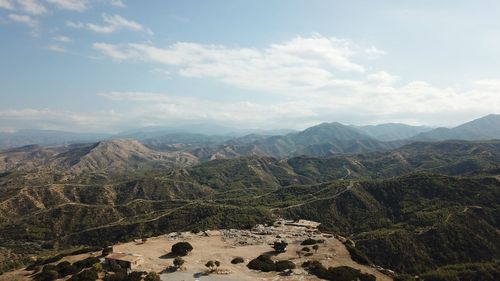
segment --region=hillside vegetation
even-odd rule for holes
[[[208,161],[194,166],[177,161],[182,158],[171,158],[172,154],[154,151],[138,143],[115,142],[55,148],[30,147],[1,153],[4,165],[0,177],[0,251],[10,259],[1,261],[3,270],[26,262],[29,255],[44,255],[83,245],[104,246],[111,243],[170,232],[222,228],[248,228],[258,223],[268,223],[280,216],[292,219],[304,218],[321,222],[323,230],[345,236],[354,242],[356,251],[367,257],[370,262],[402,273],[417,274],[461,274],[460,265],[475,263],[485,264],[485,270],[500,257],[499,219],[500,185],[498,174],[500,163],[500,141],[470,142],[458,141],[435,143],[415,143],[390,151],[317,158],[306,156],[281,159],[256,156]]]

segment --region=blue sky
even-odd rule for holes
[[[321,122],[337,121],[349,124],[371,124],[387,122],[450,126],[500,110],[500,1],[198,1],[56,0],[0,0],[0,130],[7,131],[30,128],[78,131],[113,132],[144,126],[168,126],[189,123],[209,123],[248,128],[302,128]]]

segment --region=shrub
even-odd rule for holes
[[[94,263],[96,264],[92,265],[92,268],[97,272],[102,272],[103,268],[102,264],[100,263]]]
[[[57,271],[48,269],[46,270],[45,270],[36,275],[35,280],[38,281],[51,281],[55,280],[59,278],[59,275]]]
[[[113,261],[111,261],[108,267],[109,267],[110,271],[117,273],[118,272],[123,272],[124,270],[117,262]]]
[[[319,248],[319,245],[315,244],[317,245],[313,245],[312,247],[314,250],[316,254]]]
[[[295,269],[296,267],[296,266],[292,261],[286,260],[280,260],[282,261],[278,261],[275,263],[276,267],[276,271],[281,272],[290,269]]]
[[[126,278],[126,281],[141,281],[142,279],[142,275],[145,273],[143,272],[134,271],[130,273],[129,273]]]
[[[310,252],[311,251],[309,247],[304,247],[303,246],[302,251],[306,252]]]
[[[322,279],[330,280],[335,281],[349,281],[353,280],[368,281],[375,281],[376,277],[370,274],[365,274],[356,269],[346,266],[335,267],[335,268],[331,267],[327,269],[318,261],[313,261],[307,266],[308,272]]]
[[[372,263],[368,257],[362,252],[358,249],[351,245],[346,243],[345,245],[350,255],[352,260],[364,265],[372,265]]]
[[[314,239],[310,238],[307,239],[302,242],[301,241],[301,245],[313,245],[318,243],[318,241]]]
[[[100,247],[84,247],[86,248],[79,249],[72,252],[67,255],[77,255],[86,253],[99,251],[103,249]]]
[[[78,278],[78,281],[94,281],[98,278],[98,274],[96,270],[92,268],[83,271],[77,274]]]
[[[233,258],[231,262],[233,264],[237,264],[245,262],[243,261],[245,260],[241,257],[236,257],[234,258]]]
[[[42,270],[42,272],[52,271],[56,271],[57,273],[58,267],[55,265],[45,265]]]
[[[61,262],[56,265],[57,269],[58,269],[70,266],[71,264],[71,263],[67,261],[63,261]]]
[[[412,276],[408,274],[402,274],[397,276],[392,280],[397,281],[415,281],[416,279]]]
[[[160,281],[160,275],[155,272],[150,272],[145,276],[144,281]]]
[[[126,279],[127,277],[127,275],[123,272],[118,272],[113,274],[107,275],[103,278],[103,281],[122,281]]]
[[[92,267],[95,264],[100,262],[99,258],[93,257],[88,257],[84,259],[76,262],[73,265],[76,267],[81,269],[86,268]]]
[[[316,261],[311,261],[313,262],[309,262],[305,267],[303,263],[303,267],[307,268],[310,273],[320,278],[324,278],[327,274],[327,270],[320,262]]]
[[[106,246],[108,247],[103,248],[102,252],[102,256],[104,257],[112,253],[113,253],[113,247],[111,246]]]
[[[58,272],[60,277],[64,277],[70,275],[72,275],[78,272],[78,268],[72,265],[68,261],[64,261],[57,264],[57,272]]]
[[[56,262],[60,260],[65,256],[63,255],[55,255],[57,256],[50,257],[44,260],[41,260],[39,264],[37,265],[44,265],[50,263]]]
[[[359,274],[360,276],[360,271],[356,269],[346,266],[339,266],[341,267],[330,268],[328,269],[326,278],[329,280],[342,281],[358,280]]]
[[[301,267],[305,268],[309,268],[310,267],[312,262],[310,261],[304,261],[301,266]]]
[[[258,257],[250,261],[247,266],[250,269],[259,270],[265,272],[276,271],[276,266],[269,256],[265,255],[261,255]]]
[[[374,275],[365,273],[360,273],[360,275],[358,277],[360,281],[376,281],[376,277]]]
[[[215,267],[215,263],[211,260],[209,261],[204,265],[211,270],[212,271],[213,271]]]
[[[186,242],[179,242],[175,244],[174,244],[171,249],[171,252],[176,255],[184,256],[186,255],[193,250],[193,248],[190,243]]]
[[[289,244],[283,241],[277,242],[279,241],[275,241],[273,245],[273,249],[278,252],[285,252],[286,250],[286,248],[288,245]]]
[[[73,265],[70,265],[70,266],[63,268],[60,269],[60,271],[58,271],[61,277],[62,277],[75,274],[79,272],[80,270],[80,269]]]
[[[185,262],[182,258],[178,257],[176,257],[173,262],[174,266],[178,268],[182,266]]]

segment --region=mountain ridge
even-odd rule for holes
[[[454,139],[463,140],[477,140],[500,139],[500,114],[490,114],[485,116],[468,122],[452,128],[437,128],[433,130],[416,135],[410,140],[436,141]]]

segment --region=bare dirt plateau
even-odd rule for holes
[[[321,233],[316,229],[317,223],[302,220],[296,223],[280,221],[273,226],[264,226],[260,225],[251,230],[215,230],[198,233],[172,233],[156,237],[149,238],[145,243],[139,242],[131,242],[114,245],[114,252],[122,252],[142,256],[143,264],[134,269],[138,271],[151,271],[162,272],[161,279],[167,281],[186,281],[190,280],[209,281],[220,281],[283,280],[321,280],[302,269],[300,265],[307,260],[317,260],[322,262],[325,267],[349,266],[374,275],[380,280],[393,280],[388,276],[383,274],[374,268],[358,264],[351,259],[347,250],[341,241],[331,235]],[[273,254],[273,260],[289,260],[295,263],[297,267],[291,276],[281,276],[276,272],[265,273],[248,269],[246,265],[252,259],[264,253]],[[173,264],[173,258],[169,253],[172,245],[182,240],[190,243],[194,249],[190,254],[184,257],[185,263],[181,271],[166,274],[165,269]],[[301,254],[299,258],[298,252],[305,246],[299,244],[307,238],[323,239],[324,243],[319,244],[319,249],[316,253],[310,245],[312,255],[307,257]],[[205,265],[209,260],[217,260],[221,262],[220,271],[229,272],[229,274],[220,274],[214,273],[207,275],[202,274],[208,271]],[[0,280],[24,280],[29,279],[24,271],[19,270],[0,275]],[[286,252],[275,254],[272,246],[273,242],[282,240],[289,243]],[[230,262],[235,257],[243,257],[246,262],[234,265]],[[73,256],[65,259],[74,260]]]

